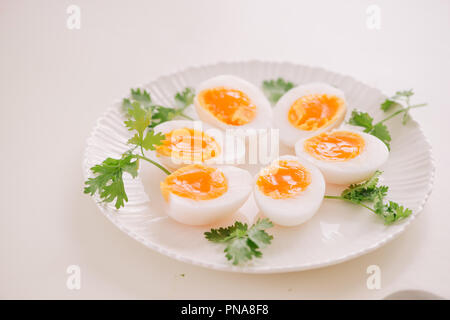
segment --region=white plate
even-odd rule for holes
[[[224,258],[223,246],[209,243],[202,234],[210,228],[182,225],[168,218],[162,211],[162,197],[159,190],[159,183],[164,174],[150,165],[141,164],[140,178],[125,177],[125,186],[130,200],[123,209],[117,210],[111,205],[106,205],[96,200],[101,211],[122,231],[151,249],[181,261],[217,270],[252,273],[277,273],[317,268],[345,261],[369,252],[385,244],[404,231],[422,209],[432,189],[434,166],[430,146],[417,122],[411,119],[404,127],[399,119],[393,119],[387,123],[393,137],[390,157],[384,168],[383,183],[390,187],[389,197],[413,210],[411,217],[401,223],[386,227],[380,219],[363,208],[335,200],[325,200],[318,213],[308,222],[298,227],[291,228],[275,227],[268,230],[274,237],[273,243],[263,250],[263,258],[254,260],[244,266],[233,266]],[[172,107],[174,94],[188,86],[194,87],[207,78],[222,74],[232,74],[243,78],[259,86],[263,80],[281,77],[299,84],[317,81],[328,82],[344,91],[349,103],[349,110],[356,108],[367,111],[377,119],[381,118],[380,104],[386,97],[378,90],[349,77],[318,68],[286,63],[250,61],[246,62],[224,63],[190,68],[155,80],[144,86],[151,94],[154,101]],[[83,164],[85,179],[90,175],[89,168],[109,157],[117,157],[128,148],[126,144],[130,134],[123,124],[124,118],[120,111],[119,101],[98,120],[88,141]],[[251,223],[259,212],[251,198],[233,217]],[[327,194],[336,194],[340,191],[334,187],[327,187]],[[228,225],[233,221],[223,221],[222,225]]]

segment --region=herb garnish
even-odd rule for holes
[[[176,108],[169,108],[154,104],[149,93],[145,90],[137,89],[131,89],[131,93],[130,98],[123,99],[122,106],[128,118],[124,123],[129,130],[135,132],[134,136],[127,141],[133,148],[123,153],[119,159],[108,158],[100,164],[96,165],[89,170],[96,176],[88,179],[85,183],[84,193],[92,195],[98,192],[101,199],[105,202],[113,202],[115,199],[115,208],[120,209],[128,199],[124,186],[123,177],[123,173],[127,172],[135,179],[139,166],[139,160],[144,160],[154,165],[167,174],[171,174],[168,170],[157,162],[145,156],[145,151],[150,150],[155,150],[156,146],[161,145],[166,136],[160,133],[155,134],[153,130],[154,126],[160,123],[171,120],[177,116],[180,116],[191,119],[184,114],[184,110],[193,102],[194,92],[191,88],[186,88],[185,90],[176,94],[175,99]],[[136,148],[139,152],[135,152]]]
[[[384,123],[398,115],[403,114],[402,122],[405,126],[409,118],[409,111],[414,108],[422,107],[427,105],[426,103],[411,105],[410,98],[414,93],[412,89],[411,90],[397,91],[395,95],[385,100],[381,105],[381,109],[385,112],[397,107],[400,107],[400,109],[373,125],[373,118],[368,113],[355,110],[353,110],[349,120],[349,124],[364,128],[364,132],[371,134],[380,139],[390,149],[391,136],[387,127]],[[406,108],[401,104],[402,102],[406,104]]]
[[[244,224],[238,221],[235,224],[225,228],[213,229],[209,232],[204,233],[206,239],[212,242],[226,244],[225,255],[228,260],[232,260],[233,265],[235,265],[250,260],[254,257],[260,258],[263,254],[259,250],[271,243],[273,236],[269,234],[264,230],[273,227],[273,223],[269,219],[265,218],[263,219],[259,219],[249,229],[247,224]]]
[[[278,78],[278,79],[271,80],[267,80],[263,81],[262,87],[263,91],[271,103],[272,104],[276,104],[278,101],[284,94],[295,86],[294,83],[287,81],[282,78]]]
[[[332,196],[326,195],[324,199],[339,199],[359,205],[369,210],[383,218],[385,224],[389,224],[407,217],[413,212],[411,210],[402,206],[395,202],[391,201],[385,202],[384,200],[387,194],[388,187],[383,185],[378,186],[379,178],[382,172],[377,170],[369,179],[359,184],[353,184],[343,191],[340,196]],[[372,203],[373,207],[368,206],[367,203]]]

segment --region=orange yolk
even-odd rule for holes
[[[298,162],[294,160],[279,160],[277,164],[266,168],[263,171],[260,175],[256,183],[262,193],[274,199],[282,199],[291,198],[297,195],[308,187],[311,182],[311,177],[309,171]]]
[[[169,192],[178,196],[195,200],[209,200],[217,198],[227,192],[228,186],[227,180],[222,172],[214,168],[205,166],[203,165],[196,164],[183,167],[177,170],[170,175],[162,182],[160,184],[161,191],[166,201],[169,201]]]
[[[204,90],[198,96],[200,105],[211,113],[216,118],[225,124],[238,126],[246,124],[253,120],[256,114],[256,107],[245,93],[239,90],[222,87],[213,88]]]
[[[221,151],[221,148],[214,138],[201,131],[188,128],[184,128],[180,129],[177,129],[165,134],[165,139],[161,145],[156,147],[157,154],[162,156],[173,157],[180,159],[192,161],[205,161],[219,155]]]
[[[358,156],[362,151],[364,149],[365,143],[364,139],[359,134],[346,131],[335,131],[337,132],[326,133],[322,133],[306,140],[305,139],[304,146],[305,151],[314,157],[319,160],[344,161],[352,159]]]
[[[300,98],[293,103],[288,112],[288,120],[293,126],[301,130],[310,131],[316,130],[324,127],[335,119],[339,111],[344,105],[344,100],[336,96],[329,96],[325,94],[310,94],[312,95],[307,95]]]

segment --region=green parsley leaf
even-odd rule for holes
[[[394,100],[388,99],[386,99],[381,105],[381,109],[386,112],[387,111],[397,104]]]
[[[165,135],[159,132],[156,135],[153,130],[149,130],[146,135],[142,142],[142,147],[146,150],[155,150],[155,146],[161,145],[165,139]]]
[[[270,244],[273,237],[263,230],[273,227],[273,223],[268,219],[258,219],[258,221],[249,229],[247,233],[249,238],[257,247],[261,249],[265,247],[269,244]]]
[[[191,88],[186,88],[181,92],[176,93],[174,97],[176,108],[170,108],[162,106],[154,106],[154,111],[150,128],[154,128],[157,125],[164,122],[172,120],[176,117],[180,116],[188,119],[193,120],[191,118],[184,114],[185,109],[192,104],[195,96],[195,91]]]
[[[157,125],[164,122],[169,121],[174,119],[178,114],[176,109],[161,106],[157,106],[154,108],[154,112],[152,117],[152,121],[149,128],[153,128]]]
[[[406,97],[404,98],[410,97],[414,95],[413,89],[411,89],[409,90],[397,91],[394,96],[393,99],[397,99],[401,97]]]
[[[389,132],[386,126],[382,123],[378,123],[374,125],[374,127],[368,132],[372,135],[376,137],[382,141],[388,148],[390,151],[390,145],[391,137]]]
[[[276,104],[278,101],[284,94],[295,86],[294,83],[287,81],[282,78],[279,78],[275,80],[267,80],[263,81],[262,87],[263,91],[271,103],[272,104]]]
[[[386,112],[396,107],[400,106],[401,108],[382,120],[374,124],[373,123],[373,119],[368,113],[355,110],[353,110],[349,120],[349,124],[365,128],[364,132],[368,133],[380,139],[390,149],[391,136],[389,130],[384,123],[388,120],[400,114],[403,114],[402,119],[402,123],[405,125],[410,117],[409,114],[410,109],[426,106],[425,102],[424,104],[410,105],[410,97],[414,95],[412,88],[411,90],[397,91],[395,95],[390,98],[388,98],[381,104],[380,108]],[[401,105],[399,101],[406,103],[406,108]]]
[[[382,172],[377,170],[369,179],[359,184],[353,184],[351,185],[341,193],[342,197],[351,201],[359,203],[365,201],[373,201],[379,193],[377,187],[378,181],[380,176]],[[388,188],[382,185],[383,188],[382,193],[386,193]]]
[[[141,137],[144,131],[149,125],[151,121],[151,111],[148,109],[144,109],[139,102],[133,102],[131,106],[128,110],[129,119],[125,121],[126,127],[130,130],[136,130]]]
[[[221,242],[226,242],[231,235],[234,234],[237,229],[245,230],[248,228],[241,223],[242,222],[237,221],[235,224],[225,228],[221,227],[218,229],[212,229],[208,232],[204,233],[206,239],[212,242],[220,243]]]
[[[382,218],[386,224],[390,224],[394,222],[408,217],[412,212],[411,210],[402,206],[395,202],[391,201],[385,204],[384,200],[387,195],[388,187],[383,185],[379,186],[378,184],[380,176],[382,172],[377,170],[369,179],[361,183],[351,185],[342,192],[340,196],[325,196],[326,199],[341,199],[364,207]],[[368,204],[373,203],[373,207],[368,206]]]
[[[127,172],[134,178],[137,176],[138,162],[133,154],[128,154],[119,159],[108,158],[102,162],[102,163],[91,168],[91,172],[96,176],[88,179],[85,183],[84,193],[94,195],[97,191],[99,194],[101,199],[106,202],[111,202],[116,200],[115,205],[117,209],[124,205],[124,202],[128,202],[128,198],[124,188],[123,177],[123,173]]]
[[[362,112],[355,110],[353,110],[350,118],[349,121],[350,124],[355,126],[359,126],[365,128],[364,132],[370,132],[371,129],[372,131],[373,125],[373,118],[366,112]]]
[[[195,93],[194,89],[187,87],[181,92],[176,93],[175,98],[174,96],[175,102],[175,103],[178,109],[183,109],[183,110],[190,105],[192,105],[194,100],[195,94]]]
[[[130,108],[132,108],[132,103],[130,99],[126,98],[125,97],[122,101],[122,107],[124,112],[127,113]]]
[[[394,222],[405,218],[411,215],[412,214],[412,210],[407,208],[392,201],[389,201],[389,205],[386,207],[386,211],[384,215],[384,218],[387,224],[390,224]]]
[[[152,100],[149,93],[145,90],[143,88],[142,92],[140,88],[136,88],[138,89],[131,89],[131,98],[138,102],[144,107],[151,107],[152,105]]]
[[[389,132],[386,126],[381,122],[379,122],[373,125],[373,119],[367,112],[363,112],[355,110],[353,110],[351,116],[349,120],[349,124],[360,127],[364,128],[364,132],[368,133],[376,137],[382,141],[390,150],[390,145],[391,137]]]
[[[168,170],[157,162],[145,156],[144,150],[155,150],[155,146],[161,145],[165,137],[162,133],[155,134],[149,127],[152,122],[152,111],[159,106],[153,105],[150,94],[145,90],[143,90],[139,89],[131,89],[130,98],[123,99],[122,104],[123,109],[129,118],[124,123],[129,131],[136,131],[133,137],[128,140],[128,143],[134,145],[134,148],[125,152],[120,159],[107,158],[102,163],[91,168],[94,178],[89,178],[85,183],[84,193],[92,195],[98,192],[102,200],[106,202],[111,202],[115,200],[115,207],[118,209],[123,206],[128,200],[123,181],[123,172],[129,172],[134,179],[138,173],[139,159],[144,160],[154,165],[167,174],[171,174]],[[137,146],[140,148],[140,154],[133,153]]]
[[[225,243],[226,247],[224,251],[227,259],[231,261],[235,265],[251,260],[254,257],[261,257],[262,255],[260,250],[270,244],[273,237],[264,230],[270,228],[274,225],[269,219],[265,218],[266,219],[257,219],[259,220],[248,229],[248,225],[240,222],[235,222],[235,224],[225,228],[213,229],[204,233],[206,239],[212,242],[219,243]]]
[[[391,224],[396,221],[398,221],[407,217],[413,212],[409,209],[393,201],[389,201],[388,204],[384,204],[382,198],[377,200],[374,206],[375,212],[376,214],[381,216],[384,220],[387,225]]]

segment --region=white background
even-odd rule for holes
[[[0,185],[0,298],[162,298],[309,299],[350,298],[377,299],[400,289],[424,289],[450,298],[449,123],[450,55],[450,1],[247,1],[198,1],[1,1],[0,6],[0,128],[1,132]],[[91,199],[82,193],[81,159],[86,140],[96,120],[113,100],[127,95],[129,88],[164,74],[193,65],[255,58],[293,62],[323,67],[353,76],[390,94],[396,90],[414,88],[416,92],[414,102],[429,102],[429,108],[414,110],[414,116],[422,125],[433,146],[437,169],[434,191],[421,215],[405,233],[386,246],[370,254],[342,264],[317,270],[277,275],[249,275],[222,273],[184,264],[155,253],[123,234],[102,216]],[[72,264],[80,265],[82,274],[81,291],[71,291],[66,288],[66,267]],[[366,268],[372,264],[380,265],[382,273],[382,289],[368,291]],[[81,30],[66,29],[67,8],[71,3],[81,7]],[[366,26],[368,4],[378,4],[381,10],[381,30],[370,30]]]

